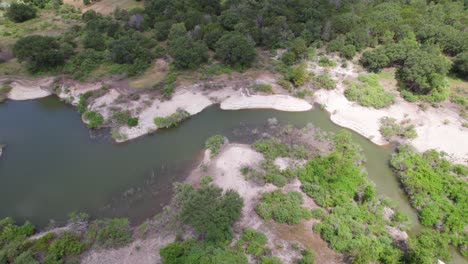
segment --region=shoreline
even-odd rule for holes
[[[431,107],[425,110],[420,109],[415,103],[406,102],[397,94],[395,104],[383,109],[378,109],[363,107],[353,102],[348,101],[344,94],[345,88],[340,77],[336,90],[317,90],[311,99],[306,100],[293,97],[284,91],[270,95],[252,95],[244,88],[239,88],[239,82],[225,82],[223,88],[212,90],[203,90],[202,85],[198,83],[178,88],[170,100],[165,101],[143,92],[137,101],[128,100],[119,104],[114,103],[127,95],[118,88],[111,88],[103,95],[97,98],[88,105],[88,110],[99,112],[106,120],[112,117],[111,107],[128,110],[139,118],[139,124],[134,127],[123,126],[114,128],[114,132],[121,136],[114,139],[118,144],[155,132],[158,128],[152,120],[156,117],[165,117],[174,113],[179,109],[186,110],[192,117],[211,105],[218,104],[222,110],[258,109],[272,109],[280,111],[300,112],[312,110],[314,102],[323,105],[329,114],[332,122],[342,127],[350,129],[368,139],[375,144],[381,146],[391,144],[379,133],[379,119],[385,116],[393,117],[399,121],[408,117],[415,126],[418,137],[407,142],[421,152],[431,149],[446,152],[450,161],[463,164],[468,164],[468,145],[467,128],[464,128],[456,113],[448,109]],[[54,83],[55,77],[44,77],[36,79],[15,80],[11,82],[12,90],[7,97],[12,100],[28,100],[46,97],[54,94],[49,87]],[[68,80],[61,85],[60,91],[56,93],[59,98],[73,105],[78,104],[80,95],[88,91],[96,91],[105,85],[109,85],[108,81],[89,83],[84,83]],[[352,70],[338,70],[342,76],[357,76],[356,72]],[[1,76],[0,81],[8,79],[8,76]]]

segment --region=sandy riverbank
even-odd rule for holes
[[[12,100],[25,100],[36,99],[46,97],[52,94],[49,89],[52,85],[54,81],[53,77],[40,78],[34,79],[30,79],[24,78],[20,79],[14,78],[16,79],[11,79],[7,76],[0,76],[0,84],[7,81],[10,82],[9,84],[12,88],[7,97]]]
[[[327,69],[314,64],[309,67],[310,71],[318,74],[328,71],[331,78],[335,80],[337,84],[337,88],[333,90],[327,90],[323,89],[319,90],[314,93],[313,101],[323,105],[330,114],[330,117],[333,122],[343,127],[353,130],[367,138],[377,145],[384,145],[390,143],[379,133],[380,121],[381,117],[390,117],[395,118],[398,122],[408,117],[415,126],[418,137],[408,142],[412,145],[419,151],[423,152],[430,149],[434,149],[448,153],[450,160],[457,163],[468,164],[468,129],[463,127],[463,121],[456,112],[444,107],[438,108],[429,107],[426,111],[422,109],[415,103],[410,103],[401,98],[398,93],[394,91],[396,100],[394,104],[389,107],[382,109],[377,109],[370,107],[364,107],[354,102],[349,101],[344,95],[345,87],[343,83],[344,79],[353,80],[360,74],[367,73],[357,66],[348,62],[348,67],[344,68],[338,66],[331,69]]]

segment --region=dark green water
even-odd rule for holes
[[[87,128],[81,123],[79,114],[72,108],[62,103],[56,98],[51,97],[38,100],[17,102],[9,101],[0,105],[0,144],[6,144],[4,154],[0,159],[0,218],[10,216],[20,221],[27,219],[39,226],[46,226],[51,219],[61,223],[67,219],[68,213],[75,211],[87,212],[96,217],[128,217],[136,224],[160,211],[169,200],[173,181],[182,180],[199,158],[206,139],[216,133],[227,135],[232,141],[246,141],[242,134],[253,127],[264,125],[268,118],[276,117],[279,123],[301,126],[311,123],[327,131],[339,131],[341,128],[330,121],[326,112],[319,109],[301,113],[291,113],[268,110],[221,111],[217,106],[210,107],[182,124],[177,128],[163,131],[123,144],[114,144],[107,133],[102,133],[96,137],[91,137]],[[375,183],[379,193],[389,197],[399,205],[400,209],[410,216],[416,231],[420,228],[416,217],[388,164],[393,148],[376,146],[360,135],[353,133],[354,140],[363,147],[367,160],[366,166],[370,177]]]

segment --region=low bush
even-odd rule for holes
[[[245,229],[242,235],[236,245],[236,246],[244,249],[246,253],[255,257],[259,257],[265,254],[268,248],[267,247],[267,238],[265,234],[256,231],[252,229],[246,228],[248,229]]]
[[[221,135],[214,135],[207,139],[205,143],[205,148],[209,149],[211,152],[211,157],[212,157],[216,156],[219,152],[221,147],[224,143],[225,142],[225,138]]]
[[[5,14],[6,17],[12,21],[16,23],[20,23],[31,19],[36,17],[37,12],[35,8],[31,6],[21,3],[17,3],[13,2],[7,10]]]
[[[129,110],[125,110],[127,111],[117,111],[113,113],[111,118],[112,122],[117,123],[115,124],[122,125],[127,124],[128,120],[131,118],[131,114]]]
[[[154,118],[154,122],[157,127],[160,128],[168,128],[175,127],[180,123],[190,117],[190,115],[187,111],[183,110],[177,110],[177,112],[170,115],[171,116],[163,117],[158,117]]]
[[[336,83],[329,75],[325,74],[321,75],[320,75],[314,78],[314,86],[320,89],[324,89],[331,90],[336,88]]]
[[[129,119],[128,117],[127,124],[129,127],[133,127],[138,125],[138,117],[130,117]]]
[[[211,263],[228,263],[245,264],[249,263],[246,256],[239,250],[234,250],[229,248],[192,239],[184,241],[171,243],[160,249],[160,255],[162,259],[162,263],[167,264],[188,263],[186,264]]]
[[[319,60],[319,66],[324,67],[333,67],[337,66],[337,63],[333,60],[332,60],[325,56],[322,56]]]
[[[0,103],[4,102],[6,99],[9,92],[11,91],[12,87],[8,85],[2,85],[4,86],[0,86]]]
[[[258,92],[268,93],[272,93],[272,86],[269,84],[256,83],[251,85],[250,86],[250,87],[253,91]]]
[[[111,219],[98,220],[92,223],[88,229],[86,236],[88,243],[93,243],[95,242],[99,245],[105,248],[112,248],[121,247],[127,245],[132,242],[132,231],[130,227],[130,223],[128,219],[124,218],[117,218]]]
[[[77,256],[82,253],[85,248],[85,243],[80,241],[80,236],[75,234],[65,233],[51,243],[48,249],[48,253],[53,256],[58,260],[60,260],[67,256]]]
[[[327,215],[325,211],[321,208],[316,208],[311,210],[312,218],[319,220],[323,220]]]
[[[303,200],[302,193],[294,191],[285,193],[279,190],[272,192],[264,194],[261,200],[257,205],[255,209],[258,214],[264,219],[267,220],[272,219],[279,223],[286,223],[291,225],[300,223],[300,222],[304,217],[303,211],[301,207]]]
[[[359,104],[366,107],[373,107],[378,109],[387,107],[394,103],[394,96],[390,93],[385,91],[378,81],[378,75],[374,74],[369,74],[365,75],[361,75],[358,77],[359,83],[352,83],[349,88],[345,91],[345,95],[347,99],[351,101],[355,101]]]
[[[313,251],[309,250],[304,250],[300,253],[302,254],[302,258],[296,261],[295,264],[314,264],[315,262],[315,253]]]
[[[382,135],[388,140],[390,140],[396,136],[403,138],[411,139],[417,137],[417,133],[415,129],[415,126],[411,124],[407,124],[411,121],[408,119],[402,120],[399,124],[397,123],[395,118],[388,117],[384,117],[380,119],[380,128],[379,130]]]
[[[88,111],[83,114],[83,119],[88,122],[87,127],[91,129],[95,129],[102,125],[104,120],[102,115],[94,111]]]

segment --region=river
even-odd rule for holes
[[[318,108],[307,112],[295,113],[281,112],[270,110],[253,110],[223,111],[217,106],[212,106],[173,129],[165,130],[122,144],[113,143],[109,133],[100,133],[92,136],[80,119],[80,115],[70,106],[64,104],[54,97],[42,98],[44,99],[25,101],[8,101],[0,106],[0,144],[6,144],[3,155],[0,159],[0,218],[10,216],[19,221],[28,220],[40,227],[46,226],[52,221],[61,225],[65,222],[69,213],[75,211],[88,213],[95,217],[127,217],[137,224],[161,211],[170,198],[172,185],[175,181],[181,181],[198,160],[203,149],[205,140],[213,134],[222,134],[234,141],[246,141],[244,132],[265,124],[268,118],[276,118],[279,123],[300,126],[310,123],[327,131],[335,132],[344,129],[331,122],[327,112]],[[407,214],[413,224],[412,232],[416,232],[421,228],[417,220],[417,215],[410,205],[388,163],[393,150],[392,146],[379,147],[353,131],[353,140],[363,147],[367,161],[366,166],[370,177],[376,185],[379,194],[387,196],[396,202],[401,210]],[[462,257],[455,253],[453,263],[465,263]]]

